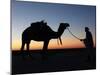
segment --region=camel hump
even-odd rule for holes
[[[43,21],[31,23],[31,26],[33,30],[34,28],[39,30],[40,29],[45,28],[43,27],[47,27],[47,23],[42,20]]]
[[[42,31],[40,32],[48,31],[48,29],[51,30],[51,29],[47,24],[47,22],[45,22],[42,20],[43,21],[31,23],[31,26],[29,26],[33,29],[32,30]]]

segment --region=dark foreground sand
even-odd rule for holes
[[[92,49],[91,52],[92,53],[90,53],[93,58],[92,60],[88,60],[87,57],[88,59],[87,53],[87,49],[83,48],[84,49],[65,49],[53,50],[49,50],[48,57],[48,59],[43,60],[41,54],[39,50],[37,51],[30,51],[32,55],[33,58],[30,57],[25,54],[19,55],[18,56],[18,51],[12,51],[12,74],[20,74],[35,73],[50,72],[65,71],[81,70],[82,70],[96,69],[96,48]]]

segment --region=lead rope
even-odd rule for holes
[[[71,35],[75,37],[75,38],[79,40],[81,39],[77,37],[67,28]],[[84,44],[84,41],[81,42]]]
[[[76,39],[80,40],[81,39],[77,37],[68,29],[70,28],[67,28],[70,34],[76,38]]]
[[[79,40],[81,39],[77,37],[68,29],[70,28],[67,28],[70,34],[77,39]],[[60,45],[59,42],[59,37],[57,40],[58,45]],[[60,39],[61,43],[63,42],[61,41]]]

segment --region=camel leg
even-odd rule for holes
[[[48,46],[49,42],[49,39],[48,41],[44,41],[44,43],[43,50],[46,51],[47,51]]]
[[[21,52],[22,53],[24,49],[25,44],[26,43],[22,41]]]
[[[48,41],[44,41],[44,44],[42,53],[42,57],[43,59],[47,59],[47,53],[48,55],[47,47],[48,49],[49,39]]]
[[[24,50],[25,42],[22,41],[21,50],[20,48],[21,51],[16,55],[22,55],[23,57]]]
[[[29,55],[32,59],[32,56],[29,51],[30,42],[27,42],[26,47],[27,45],[27,51],[28,57]]]
[[[26,44],[27,48],[28,53],[29,51],[29,43]]]

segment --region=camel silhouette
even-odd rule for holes
[[[47,51],[48,46],[49,42],[51,39],[55,39],[59,38],[60,42],[61,43],[62,43],[61,40],[61,36],[66,28],[67,27],[71,26],[67,23],[60,23],[60,25],[57,32],[53,31],[47,24],[47,23],[42,20],[43,21],[31,23],[31,26],[30,26],[23,31],[22,36],[22,42],[21,51],[23,52],[25,44],[26,44],[27,48],[26,46],[27,50],[28,51],[29,51],[29,47],[30,43],[31,40],[38,41],[43,41],[44,43],[43,47],[43,51]]]

